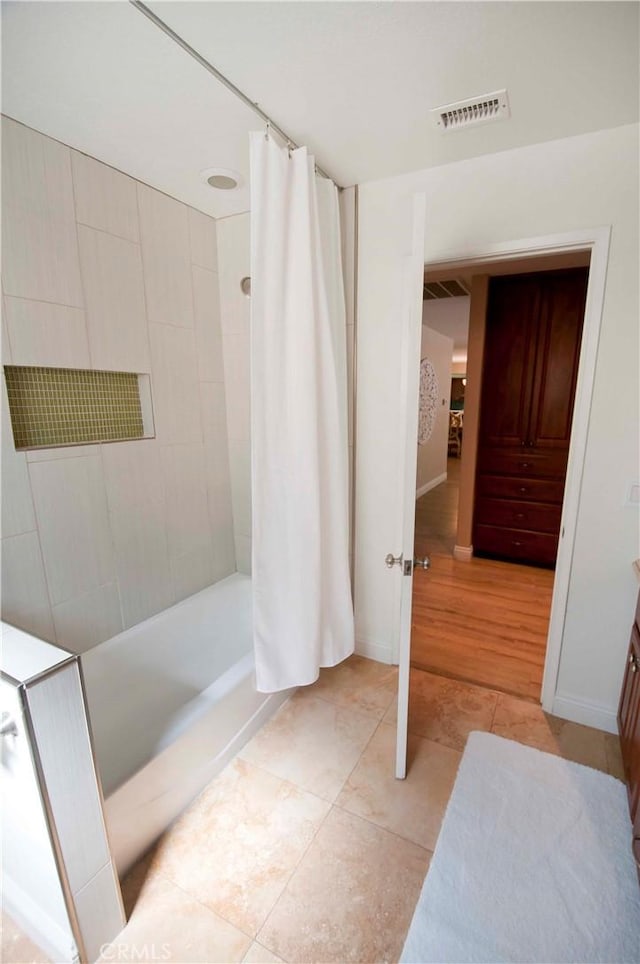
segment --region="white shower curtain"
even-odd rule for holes
[[[252,507],[253,511],[252,552],[253,610],[257,689],[263,693],[311,683],[317,679],[320,667],[334,666],[354,651],[354,632],[348,557],[348,462],[345,313],[341,263],[337,188],[331,181],[315,177],[314,160],[303,147],[289,153],[263,132],[251,134],[251,294]]]

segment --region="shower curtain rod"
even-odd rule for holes
[[[236,96],[251,109],[293,149],[299,146],[263,110],[208,61],[203,57],[160,18],[141,0],[128,0],[135,7],[170,38]],[[339,190],[343,189],[329,174],[316,164],[316,172],[333,182]]]

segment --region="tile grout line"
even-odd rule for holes
[[[378,720],[377,724],[367,742],[361,751],[356,762],[342,783],[333,801],[329,802],[308,790],[300,787],[296,784],[291,784],[304,792],[310,792],[330,805],[327,812],[318,826],[312,838],[289,875],[280,893],[268,912],[256,934],[255,940],[262,944],[273,953],[278,953],[267,944],[259,938],[274,910],[287,889],[296,872],[307,855],[310,849],[328,818],[334,808],[338,809],[344,812],[343,808],[337,806],[336,802],[345,785],[357,766],[379,727],[381,720]],[[331,702],[326,699],[325,702]]]

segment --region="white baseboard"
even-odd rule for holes
[[[390,665],[393,664],[393,657],[390,647],[356,639],[355,650],[357,654],[373,660],[379,662]]]
[[[66,931],[37,904],[33,900],[11,877],[4,872],[2,882],[2,899],[3,909],[21,930],[53,961],[70,962],[77,959],[77,953],[71,930]]]
[[[577,699],[568,695],[556,694],[552,706],[551,713],[558,717],[595,728],[613,734],[618,734],[617,717],[617,711],[603,705]]]
[[[464,546],[454,545],[453,556],[456,560],[461,561],[468,562],[472,559],[473,555],[473,546]]]
[[[447,472],[445,472],[436,477],[417,489],[416,494],[416,500],[431,490],[447,480]]]

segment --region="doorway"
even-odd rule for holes
[[[428,577],[413,578],[411,645],[412,668],[470,683],[540,703],[554,584],[554,567],[524,564],[521,560],[500,558],[500,551],[481,559],[472,552],[472,530],[479,423],[480,393],[483,345],[475,347],[466,370],[467,357],[462,357],[458,342],[451,366],[451,377],[471,378],[462,407],[449,402],[445,477],[437,485],[417,494],[415,524],[415,557],[431,556],[431,567]],[[589,251],[466,265],[463,277],[458,270],[426,271],[425,278],[430,290],[458,285],[472,292],[482,291],[481,277],[484,283],[486,315],[486,291],[490,277],[560,271],[567,268],[586,268],[589,263]],[[429,324],[428,301],[422,318]],[[446,334],[441,324],[437,331]]]

